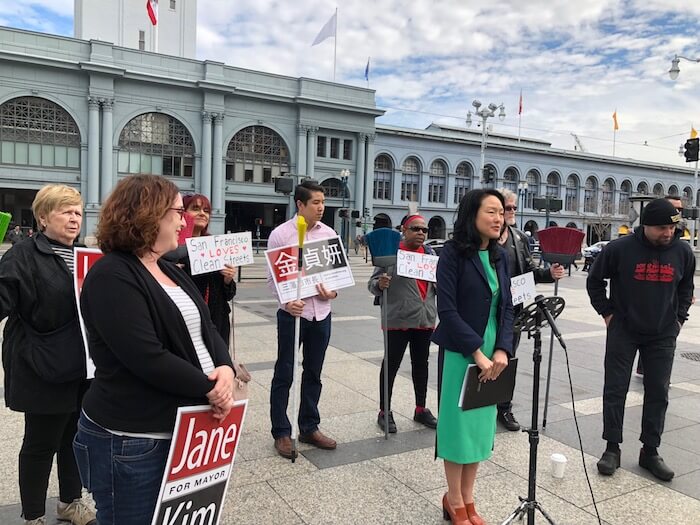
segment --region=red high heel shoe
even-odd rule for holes
[[[474,503],[466,504],[466,511],[468,518],[472,525],[486,525],[484,521],[476,511]]]
[[[472,525],[472,523],[467,516],[467,512],[464,506],[456,509],[451,506],[447,498],[447,494],[445,494],[442,499],[443,515],[444,520],[449,521],[454,525]]]

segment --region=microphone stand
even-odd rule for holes
[[[535,302],[525,307],[517,317],[514,327],[519,331],[528,333],[534,339],[533,364],[533,384],[531,428],[521,430],[528,433],[530,447],[529,454],[528,487],[528,494],[526,498],[519,497],[520,505],[503,521],[502,525],[508,525],[517,519],[521,520],[527,513],[528,525],[535,525],[535,510],[539,511],[551,525],[555,525],[553,519],[549,516],[536,499],[537,448],[539,443],[538,416],[540,373],[542,357],[541,348],[541,328],[547,322],[558,339],[562,344],[561,335],[553,321],[563,310],[565,303],[563,298],[559,297],[545,298],[540,295],[535,298]]]

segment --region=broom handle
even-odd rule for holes
[[[383,383],[384,401],[384,405],[382,408],[384,412],[384,420],[385,440],[388,440],[389,429],[388,425],[389,419],[389,374],[388,337],[388,288],[383,289],[383,303],[382,308],[384,331],[383,329],[384,349],[384,379]],[[387,274],[390,274],[393,270],[390,266],[387,269]]]
[[[548,362],[548,367],[546,383],[545,403],[544,407],[542,428],[546,428],[549,398],[551,375],[554,337],[552,334],[550,329],[550,340]],[[555,280],[554,293],[555,296],[558,296],[558,289],[559,279]]]

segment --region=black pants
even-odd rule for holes
[[[621,444],[623,437],[624,404],[628,390],[635,355],[638,349],[645,371],[643,380],[644,388],[644,398],[640,441],[645,445],[658,448],[663,433],[666,411],[668,404],[668,392],[676,344],[677,330],[672,328],[673,333],[666,336],[649,339],[633,334],[625,328],[624,322],[617,321],[614,315],[607,330],[605,362],[605,378],[603,398],[603,419],[604,423],[603,440]]]
[[[512,412],[512,398],[511,400],[497,404],[497,408],[498,412]],[[514,330],[513,333],[513,357],[515,357],[515,354],[518,347],[521,336],[521,332]]]
[[[25,413],[25,429],[23,441],[19,456],[19,483],[23,517],[28,521],[45,515],[45,503],[50,474],[54,455],[57,454],[57,461],[60,501],[67,503],[81,497],[82,486],[71,443],[76,433],[78,412],[64,414],[39,414]]]
[[[389,382],[389,410],[391,410],[391,401],[394,382],[402,361],[407,344],[409,345],[412,368],[412,374],[415,396],[416,406],[425,407],[426,401],[428,377],[428,364],[430,340],[433,330],[410,329],[408,330],[388,330],[388,356],[389,366],[388,370]],[[384,408],[384,360],[380,372],[380,409]]]

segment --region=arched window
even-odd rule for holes
[[[446,239],[446,233],[445,222],[443,218],[439,216],[434,216],[429,220],[428,225],[429,232],[428,233],[428,239]]]
[[[461,162],[457,167],[456,171],[454,201],[454,204],[458,204],[464,196],[471,188],[471,181],[473,177],[473,167],[467,162]]]
[[[565,209],[567,211],[577,212],[579,204],[579,181],[576,175],[572,174],[568,176],[566,184]]]
[[[603,182],[602,189],[602,214],[614,214],[614,202],[615,182],[612,178],[608,178]]]
[[[558,173],[553,171],[548,174],[547,178],[546,191],[546,196],[552,198],[559,198],[560,192],[560,177]]]
[[[495,188],[495,183],[498,177],[498,171],[493,164],[485,164],[481,179],[483,188]]]
[[[678,186],[674,185],[671,185],[668,190],[668,195],[673,196],[677,196],[679,195],[679,191]]]
[[[516,168],[512,167],[508,167],[504,172],[503,177],[503,187],[517,194],[519,178],[519,174]]]
[[[192,137],[186,127],[178,120],[168,115],[160,113],[145,113],[134,118],[126,124],[120,135],[119,142],[119,173],[146,173],[159,175],[192,177],[194,173],[194,147]]]
[[[391,219],[388,215],[383,213],[378,213],[374,218],[374,222],[373,229],[386,228],[392,228],[392,223]]]
[[[428,201],[435,203],[445,203],[445,185],[447,170],[447,168],[444,162],[440,160],[436,160],[431,163],[428,191]]]
[[[402,168],[401,197],[401,201],[419,201],[420,172],[421,172],[419,161],[414,157],[409,157],[404,162]]]
[[[653,195],[658,198],[663,197],[665,193],[664,190],[662,183],[658,183],[654,185],[653,190]]]
[[[588,177],[585,183],[584,198],[584,212],[593,213],[597,213],[598,207],[598,184],[596,178],[592,177]]]
[[[692,197],[692,188],[688,186],[686,186],[683,191],[682,200],[684,207],[691,207],[693,206]]]
[[[342,183],[342,181],[336,178],[328,178],[321,182],[320,186],[321,185],[324,189],[325,196],[329,198],[342,198],[349,199],[349,194],[347,188],[347,186]],[[343,197],[343,193],[345,193],[345,197]]]
[[[65,109],[51,101],[36,97],[20,97],[9,100],[0,106],[0,163],[7,164],[76,169],[80,167],[80,134],[76,123]]]
[[[534,169],[527,172],[526,181],[528,185],[525,202],[525,207],[533,209],[534,204],[534,197],[538,196],[539,194],[540,175],[538,171]]]
[[[373,197],[377,200],[391,200],[392,196],[392,189],[393,163],[391,158],[385,154],[380,154],[375,158],[374,167],[374,178]]]
[[[649,194],[648,184],[644,182],[640,182],[637,187],[637,192],[638,194],[647,195]]]
[[[632,188],[632,183],[628,180],[624,180],[621,185],[620,190],[619,213],[623,215],[629,215],[630,205],[629,197],[631,196]]]
[[[226,155],[226,179],[237,182],[272,184],[273,179],[289,172],[289,149],[280,135],[270,128],[263,126],[249,126],[237,132],[228,144]]]

